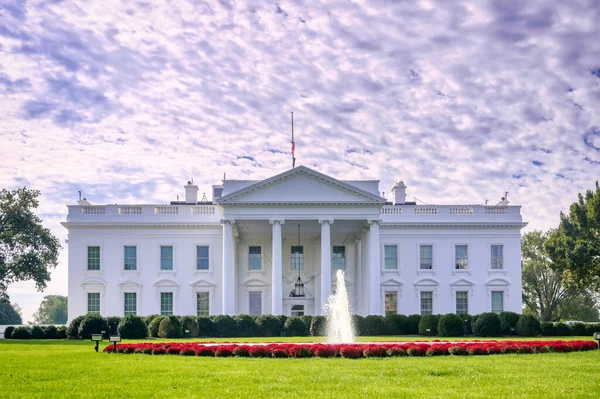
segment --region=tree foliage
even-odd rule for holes
[[[41,219],[33,212],[39,205],[38,198],[40,191],[22,188],[12,191],[1,189],[0,194],[0,298],[8,299],[6,291],[9,284],[19,281],[34,280],[37,288],[41,290],[45,288],[50,276],[49,268],[56,267],[60,245],[58,240],[48,229],[43,227]]]
[[[547,233],[539,231],[534,231],[523,234],[522,249],[523,266],[522,271],[522,288],[523,302],[528,310],[541,321],[557,321],[566,316],[564,312],[572,301],[586,294],[585,290],[565,285],[563,281],[563,273],[561,268],[554,267],[553,263],[545,251],[545,244],[552,233]]]
[[[596,288],[600,287],[600,186],[597,181],[595,191],[589,190],[584,194],[578,194],[578,201],[571,204],[568,216],[561,212],[560,217],[560,223],[557,229],[553,231],[547,242],[545,247],[553,263],[553,267],[565,272],[568,281],[583,289],[592,286]]]
[[[66,296],[56,295],[47,295],[43,299],[37,312],[33,313],[33,319],[36,324],[66,324],[68,317],[68,300]]]
[[[9,324],[18,325],[22,324],[22,318],[18,306],[9,302],[5,300],[0,300],[0,325],[5,325]]]

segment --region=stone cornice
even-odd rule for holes
[[[451,223],[389,223],[383,222],[381,225],[382,228],[452,228],[510,228],[521,229],[525,227],[528,223],[455,223],[457,222]]]
[[[376,202],[369,201],[355,202],[282,202],[270,201],[268,202],[232,202],[220,203],[221,206],[234,207],[267,207],[271,206],[282,207],[367,207],[380,207],[383,205]]]
[[[62,225],[68,229],[76,228],[91,229],[105,229],[109,228],[118,229],[134,229],[138,228],[149,229],[149,228],[156,229],[208,229],[213,228],[218,229],[222,229],[222,225],[218,223],[203,223],[205,224],[197,223],[119,223],[91,222],[87,223],[67,222],[63,222]]]

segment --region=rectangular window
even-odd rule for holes
[[[397,247],[396,245],[384,245],[384,268],[387,270],[397,270],[398,266]]]
[[[291,269],[294,270],[303,270],[303,246],[292,246],[291,249]]]
[[[173,270],[173,246],[161,246],[160,248],[161,264],[161,270]]]
[[[124,293],[124,316],[132,315],[136,315],[137,313],[137,298],[136,293]]]
[[[456,313],[459,314],[468,314],[468,292],[466,291],[457,291],[456,294]]]
[[[262,314],[262,292],[260,291],[249,291],[249,315],[253,316],[257,316]]]
[[[433,245],[420,245],[420,269],[425,270],[431,270],[433,265],[432,246]]]
[[[98,246],[88,246],[87,249],[87,269],[90,270],[100,270],[100,247]]]
[[[249,249],[249,270],[261,270],[262,266],[261,261],[261,247],[259,246],[250,246]]]
[[[333,246],[333,269],[336,270],[345,270],[345,246]]]
[[[420,305],[421,307],[421,314],[422,316],[429,315],[433,314],[433,292],[431,291],[421,291]]]
[[[136,270],[137,266],[137,247],[135,246],[125,246],[124,249],[124,270]]]
[[[503,302],[504,291],[492,291],[491,294],[492,302],[491,311],[495,313],[499,313],[503,311],[504,311]]]
[[[293,317],[297,317],[304,316],[304,305],[293,305],[291,311],[291,316]]]
[[[503,269],[503,245],[491,245],[491,269]]]
[[[390,315],[394,315],[398,314],[398,292],[396,291],[386,291],[385,294],[385,314],[386,316]]]
[[[197,270],[209,270],[209,246],[197,246]]]
[[[98,314],[100,314],[100,293],[88,293],[87,296],[87,302],[88,300],[87,309],[87,313],[89,314],[93,313]]]
[[[456,245],[455,248],[455,269],[458,270],[467,270],[468,268],[468,246],[466,245]]]
[[[173,293],[171,292],[161,292],[160,294],[161,306],[161,315],[164,316],[168,316],[173,314]]]
[[[197,316],[209,316],[209,293],[207,292],[198,292],[197,295]]]

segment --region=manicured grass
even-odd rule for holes
[[[91,341],[0,340],[0,397],[21,398],[108,397],[133,398],[168,397],[252,398],[275,397],[293,398],[348,397],[362,398],[405,397],[413,398],[438,397],[554,397],[595,398],[600,390],[600,351],[519,355],[515,354],[485,356],[364,359],[357,360],[312,358],[308,359],[206,358],[201,357],[133,355],[95,353]],[[307,341],[306,337],[285,339],[285,341]],[[589,337],[557,337],[557,339],[580,339]],[[363,337],[364,341],[374,341],[376,337]],[[408,337],[390,337],[397,341]],[[253,338],[238,341],[260,341]]]

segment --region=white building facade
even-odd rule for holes
[[[400,181],[392,190],[392,202],[379,196],[379,181],[343,181],[300,166],[263,181],[224,180],[222,185],[213,186],[213,201],[198,202],[198,187],[187,183],[185,201],[156,205],[92,205],[85,200],[71,206],[64,226],[68,229],[69,283],[69,319],[89,312],[110,316],[162,314],[166,315],[265,314],[306,315],[325,314],[323,305],[335,289],[335,273],[343,269],[353,312],[360,315],[470,313],[510,311],[521,313],[521,263],[520,230],[524,227],[519,206],[509,206],[506,200],[497,205],[418,205],[404,201],[406,186]],[[303,285],[303,293],[296,286],[299,278]]]

